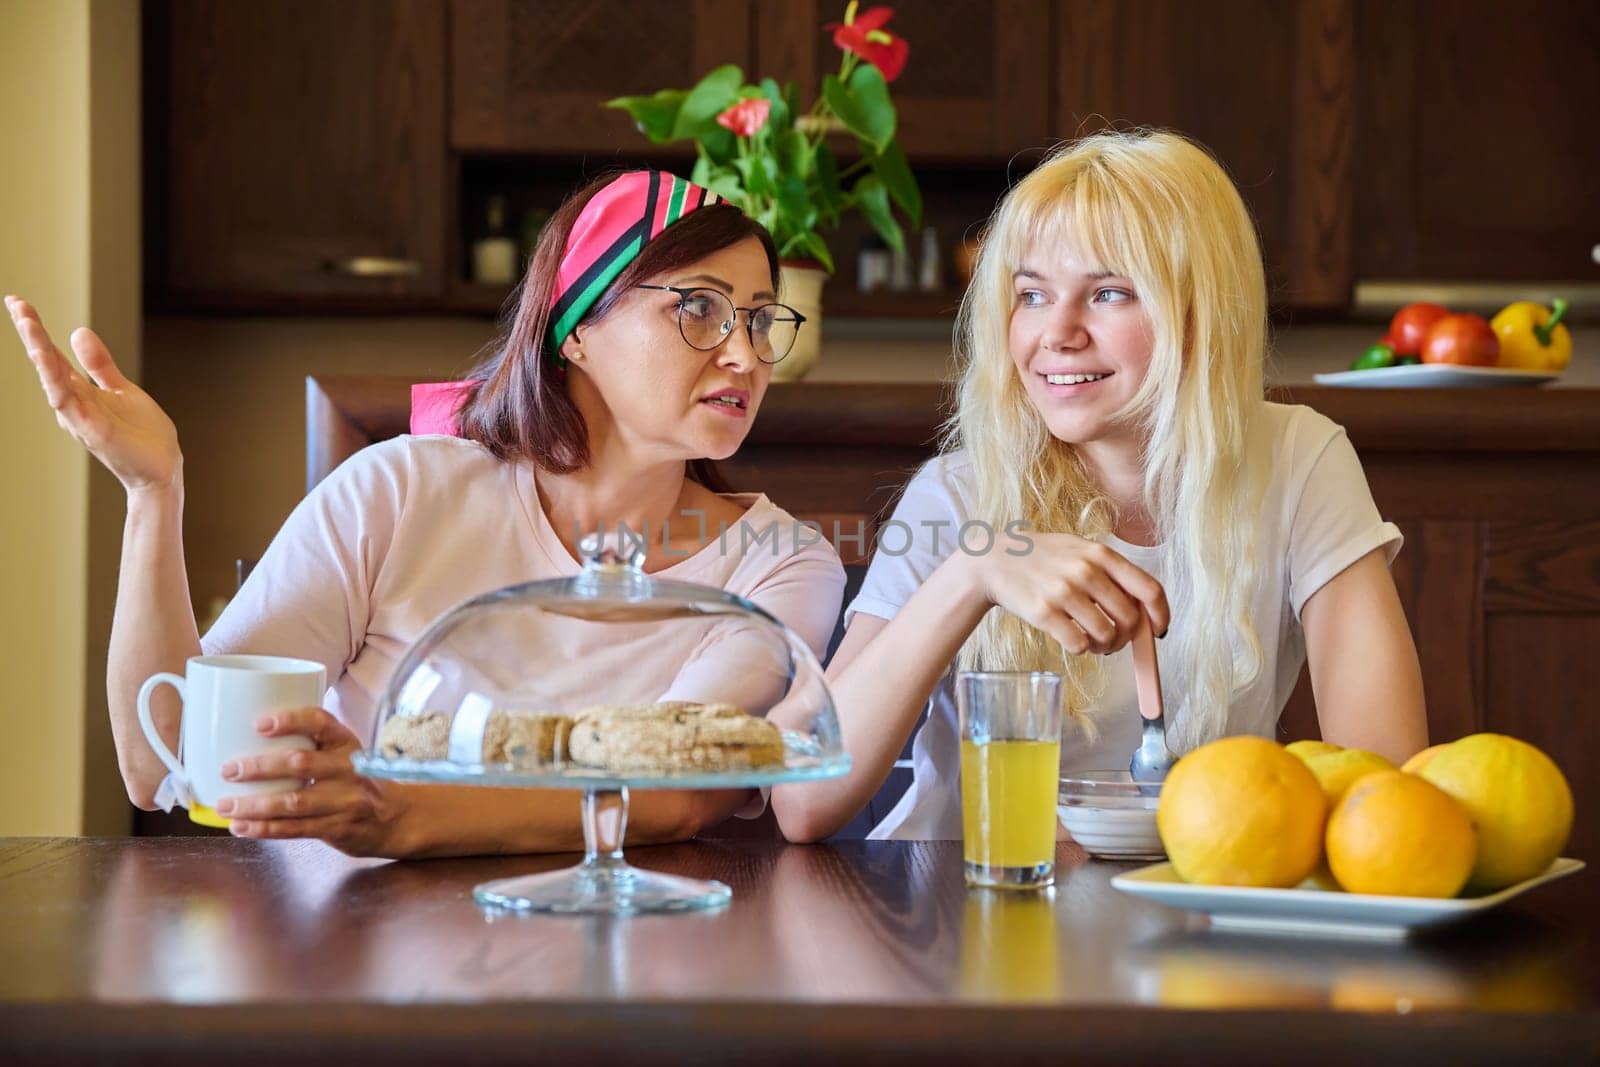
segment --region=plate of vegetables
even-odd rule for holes
[[[1453,313],[1441,305],[1425,302],[1410,303],[1397,311],[1385,336],[1358,357],[1347,371],[1314,375],[1319,384],[1350,387],[1493,387],[1542,384],[1559,378],[1571,360],[1572,344],[1570,332],[1563,321],[1569,304],[1558,298],[1549,307],[1525,300],[1505,306],[1491,321],[1473,313]]]

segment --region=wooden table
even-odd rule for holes
[[[487,917],[471,903],[471,886],[488,878],[571,865],[572,855],[391,863],[349,859],[317,843],[166,839],[13,839],[0,844],[0,1059],[59,1062],[99,1058],[175,1063],[443,1063],[545,1060],[835,1063],[977,1061],[1143,1064],[1216,1060],[1232,1063],[1358,1062],[1519,1064],[1600,1062],[1600,933],[1592,871],[1547,886],[1467,927],[1411,945],[1296,941],[1212,934],[1201,919],[1122,896],[1108,882],[1124,866],[1089,861],[1074,845],[1062,845],[1054,895],[1012,896],[963,889],[958,844],[879,842],[813,847],[718,841],[629,850],[637,865],[729,882],[735,898],[722,912],[624,918]]]

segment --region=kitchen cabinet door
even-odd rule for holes
[[[1055,134],[1064,139],[1107,127],[1152,126],[1174,129],[1201,142],[1217,156],[1237,183],[1260,231],[1271,302],[1282,307],[1341,308],[1348,302],[1353,279],[1351,248],[1351,137],[1354,87],[1353,12],[1351,0],[1237,0],[1199,4],[1184,0],[1064,0],[1056,6]]]
[[[1356,257],[1362,277],[1478,281],[1555,280],[1600,281],[1600,144],[1595,117],[1600,111],[1600,6],[1585,0],[1531,0],[1515,6],[1484,0],[1424,4],[1411,0],[1363,0],[1358,9],[1359,65],[1358,200]]]
[[[281,297],[299,306],[372,302],[381,307],[441,294],[443,273],[445,8],[440,0],[277,0],[266,4],[213,0],[175,0],[151,6],[146,63],[152,78],[150,115],[158,157],[151,170],[152,222],[167,239],[154,255],[153,273],[165,286],[157,301],[183,306],[268,306]]]
[[[1041,147],[1049,135],[1049,5],[1035,0],[898,0],[888,29],[910,43],[909,59],[903,73],[890,87],[897,111],[897,136],[914,166],[932,161],[1005,161],[1016,153]],[[761,74],[800,84],[803,99],[814,100],[823,75],[838,71],[841,54],[822,25],[842,20],[845,5],[824,0],[793,0],[757,8],[757,61]]]
[[[635,155],[651,147],[624,112],[599,106],[604,100],[621,95],[647,95],[662,89],[690,87],[715,66],[731,63],[750,69],[750,3],[746,0],[687,0],[669,3],[641,3],[634,0],[453,0],[450,6],[451,72],[450,143],[457,151]]]

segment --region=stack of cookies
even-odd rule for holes
[[[571,717],[545,712],[495,710],[482,719],[481,735],[465,736],[466,718],[439,711],[388,719],[380,732],[378,748],[383,757],[428,761],[449,759],[526,767],[552,767],[564,761],[574,765],[633,775],[728,771],[782,766],[784,759],[783,735],[776,726],[726,703],[663,702],[645,705],[606,705],[587,708]]]

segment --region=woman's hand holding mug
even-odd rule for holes
[[[351,757],[363,747],[357,736],[321,707],[302,707],[261,715],[255,725],[264,738],[309,740],[314,747],[302,750],[276,750],[237,757],[222,764],[222,777],[243,795],[224,797],[217,810],[232,819],[231,831],[237,836],[256,838],[318,838],[351,855],[397,855],[402,851],[392,839],[401,809],[401,791],[355,773]],[[301,784],[287,791],[242,793],[246,785],[285,779],[299,779]]]
[[[237,786],[223,779],[223,765],[229,761],[268,754],[303,754],[315,744],[312,739],[296,736],[267,736],[255,727],[260,717],[321,702],[326,688],[323,664],[305,660],[267,656],[222,655],[190,657],[183,676],[163,672],[151,676],[141,687],[137,697],[138,721],[150,746],[172,774],[177,793],[189,809],[191,821],[212,826],[228,826],[227,817],[216,808],[228,793],[279,793],[300,787],[300,777],[286,774]],[[177,689],[183,704],[179,735],[179,757],[168,748],[153,720],[150,697],[161,684]]]

